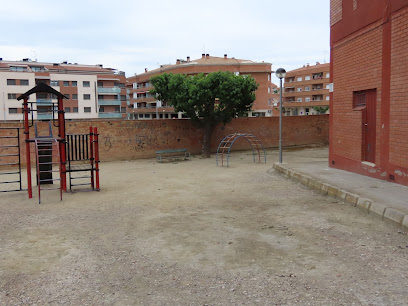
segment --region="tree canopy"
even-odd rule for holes
[[[220,71],[207,74],[199,74],[190,76],[183,74],[162,74],[151,78],[151,82],[154,88],[151,92],[157,99],[165,102],[174,107],[175,111],[182,112],[197,125],[205,129],[203,143],[203,155],[209,158],[209,142],[212,130],[215,125],[219,123],[227,124],[235,117],[242,116],[251,110],[252,105],[255,99],[255,92],[258,87],[258,85],[253,77],[249,75],[236,75],[231,72],[224,72]]]

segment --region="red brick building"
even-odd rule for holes
[[[328,113],[329,99],[330,64],[326,63],[322,64],[316,61],[316,65],[311,65],[307,64],[300,68],[286,72],[283,95],[283,106],[285,110],[285,114],[294,116],[301,115],[312,115],[319,114],[325,110],[324,113]]]
[[[208,54],[202,54],[202,57],[196,60],[190,60],[190,56],[185,60],[177,59],[176,64],[170,65],[161,65],[159,68],[149,71],[146,68],[145,72],[128,78],[127,81],[127,86],[130,96],[130,104],[127,111],[129,119],[152,119],[181,118],[181,114],[177,114],[171,106],[162,104],[149,94],[149,90],[152,89],[150,78],[163,73],[178,73],[190,75],[201,73],[209,73],[219,71],[230,71],[236,74],[249,74],[255,79],[259,86],[256,92],[256,98],[251,111],[247,116],[254,117],[259,117],[272,116],[273,98],[273,93],[271,79],[271,63],[259,62],[232,58],[228,58],[226,53],[223,57],[215,57]]]
[[[408,185],[408,50],[408,0],[331,0],[331,80],[333,88],[330,99],[330,142],[329,165],[333,167],[402,184]]]

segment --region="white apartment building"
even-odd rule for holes
[[[128,99],[125,88],[126,78],[124,73],[110,68],[104,68],[100,65],[80,65],[66,62],[60,63],[43,63],[24,59],[20,61],[5,61],[0,58],[0,120],[6,121],[11,120],[23,120],[22,107],[22,102],[17,100],[18,96],[43,82],[65,95],[69,99],[64,99],[65,119],[125,118]],[[31,95],[28,101],[34,112],[32,112],[34,120],[48,120],[53,118],[52,107],[56,107],[57,99],[48,93]]]

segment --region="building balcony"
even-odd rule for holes
[[[37,97],[36,102],[39,104],[46,106],[51,106],[53,102],[52,99],[38,99]]]
[[[121,92],[121,88],[119,87],[109,87],[111,88],[105,87],[98,87],[97,90],[98,94],[120,94]]]
[[[99,99],[98,101],[98,105],[101,106],[121,106],[121,101],[119,100],[103,100]]]
[[[132,99],[134,100],[138,100],[139,102],[139,100],[154,99],[154,97],[150,95],[145,95],[147,96],[142,96],[135,98]]]
[[[131,113],[172,113],[174,112],[174,108],[170,107],[161,107],[156,109],[155,107],[150,108],[146,108],[139,108],[129,109],[128,112]]]
[[[319,101],[315,101],[305,102],[307,101],[299,102],[283,102],[283,107],[305,107],[324,106],[329,106],[329,101],[323,100]]]
[[[150,84],[146,85],[136,85],[138,86],[134,89],[144,89],[154,87]]]
[[[107,119],[121,119],[122,117],[122,113],[111,113],[105,112],[107,113],[101,112],[98,113],[98,118]]]
[[[37,119],[40,120],[52,120],[53,118],[53,114],[51,113],[41,113],[37,112]]]

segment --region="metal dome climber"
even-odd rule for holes
[[[229,167],[229,156],[231,148],[234,142],[239,138],[243,137],[247,140],[251,147],[253,154],[253,159],[256,163],[255,153],[255,149],[258,154],[258,161],[261,162],[261,154],[260,150],[262,150],[264,158],[266,164],[266,154],[262,142],[258,138],[251,134],[239,133],[233,133],[223,138],[218,147],[216,157],[216,165],[218,165],[219,154],[221,154],[221,166],[223,166],[224,158],[224,153],[228,154],[227,155],[227,167]]]

